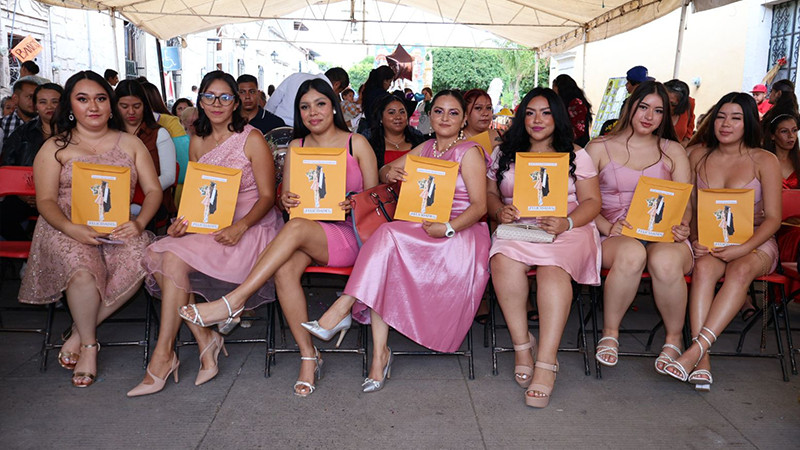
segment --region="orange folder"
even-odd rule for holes
[[[241,170],[189,161],[187,169],[178,213],[178,217],[184,216],[188,223],[187,233],[208,234],[222,229],[232,224],[242,174]]]
[[[489,131],[485,131],[469,138],[467,140],[479,144],[482,151],[485,155],[491,155],[493,151],[493,144],[490,139]]]
[[[408,155],[406,161],[404,169],[408,174],[406,181],[402,184],[394,219],[416,222],[426,221],[443,223],[449,221],[453,201],[459,166],[458,162]]]
[[[698,242],[710,249],[742,244],[752,237],[753,233],[754,209],[754,189],[699,189],[697,203]]]
[[[568,178],[569,174],[569,153],[551,153],[517,152],[516,157],[514,175],[513,204],[519,211],[521,217],[539,217],[546,216],[567,217]]]
[[[670,228],[675,225],[679,225],[686,209],[692,190],[693,186],[689,184],[643,176],[639,179],[626,219],[634,228],[630,229],[623,226],[622,233],[623,235],[647,241],[658,242],[674,242],[674,237]]]
[[[72,208],[71,217],[72,223],[88,225],[99,232],[106,233],[113,231],[116,227],[130,220],[130,201],[131,197],[130,180],[130,168],[124,167],[75,162],[72,171]]]
[[[301,217],[313,220],[330,221],[340,221],[345,219],[345,213],[338,204],[346,199],[346,169],[347,159],[346,148],[323,148],[301,147],[289,149],[289,165],[290,173],[289,191],[300,196],[300,205],[289,210],[290,218]]]

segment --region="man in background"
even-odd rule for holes
[[[119,82],[118,72],[112,69],[106,69],[104,73],[104,77],[107,82],[113,87],[115,87]]]
[[[237,78],[238,90],[238,94],[242,103],[242,115],[249,120],[249,124],[260,130],[263,135],[269,131],[275,128],[285,126],[285,122],[279,117],[265,110],[259,105],[260,95],[257,80],[253,75],[243,74]]]
[[[291,75],[284,80],[275,90],[270,96],[267,102],[266,110],[278,116],[289,126],[294,126],[294,104],[296,94],[300,85],[307,80],[318,78],[327,81],[332,87],[337,96],[349,86],[349,76],[345,70],[340,67],[330,68],[324,75],[317,75],[299,72]]]

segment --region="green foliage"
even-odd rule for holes
[[[547,86],[549,78],[549,62],[545,59],[539,61],[539,79],[537,84],[534,79],[535,68],[534,63],[535,59],[534,52],[511,44],[507,44],[508,50],[485,49],[433,48],[433,87],[434,92],[444,89],[453,88],[464,90],[475,88],[487,90],[492,79],[499,78],[503,80],[504,88],[501,103],[508,107],[515,105],[524,94],[537,85]]]
[[[323,73],[330,69],[330,68],[335,67],[333,64],[327,61],[317,59],[313,61],[316,63],[320,70]]]
[[[367,80],[369,73],[373,68],[375,59],[369,56],[347,69],[350,80],[350,85],[357,93],[358,88]]]

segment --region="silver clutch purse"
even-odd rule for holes
[[[495,237],[501,239],[506,239],[537,243],[552,243],[556,236],[548,233],[536,225],[528,224],[500,224],[495,231]]]

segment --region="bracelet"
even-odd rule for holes
[[[568,226],[567,231],[568,231],[572,230],[574,225],[573,220],[570,216],[566,217],[566,218],[568,222]]]

